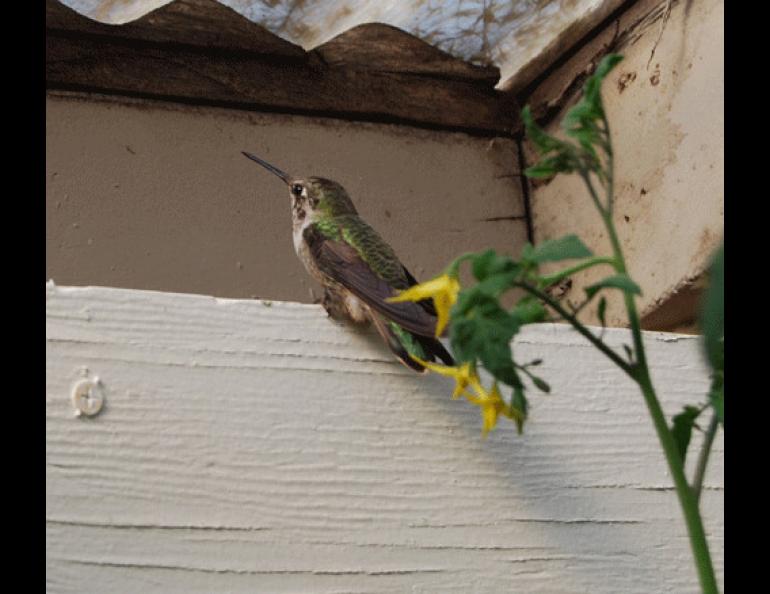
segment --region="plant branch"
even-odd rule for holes
[[[690,538],[691,547],[695,561],[701,587],[704,594],[714,594],[718,593],[715,575],[697,499],[686,478],[682,461],[673,436],[667,425],[666,420],[651,384],[646,367],[640,368],[641,376],[639,383],[670,470]]]
[[[704,439],[694,474],[692,484],[692,489],[696,502],[699,502],[703,482],[710,453],[715,437],[718,426],[718,418],[715,412],[705,433]]]
[[[578,171],[585,184],[588,189],[593,202],[596,207],[599,211],[604,218],[606,211],[602,204],[596,191],[590,179],[590,173],[585,169],[582,168]]]
[[[583,301],[577,306],[572,305],[570,302],[566,302],[572,311],[573,316],[577,317],[582,310],[590,303],[593,301],[594,296],[588,298]]]
[[[593,334],[590,330],[565,309],[555,300],[538,288],[521,282],[517,282],[513,285],[521,288],[544,302],[553,309],[565,320],[569,323],[582,335],[587,339],[627,374],[635,380],[635,375],[634,368],[624,360],[600,339]]]
[[[604,125],[604,132],[606,139],[606,145],[605,149],[607,156],[607,192],[608,196],[607,203],[606,215],[611,219],[613,213],[614,199],[614,163],[613,152],[611,143],[610,126],[602,107],[602,121]]]
[[[634,296],[624,291],[624,299],[633,339],[636,364],[631,368],[633,377],[639,385],[668,464],[685,519],[702,590],[708,594],[716,594],[717,588],[713,566],[698,505],[698,501],[686,478],[683,462],[652,384],[643,343],[639,316],[636,307]],[[612,217],[613,187],[612,159],[610,154],[608,161],[608,208],[600,211],[609,236],[615,261],[615,269],[620,274],[627,274],[625,261]],[[595,191],[584,173],[583,176],[591,193]]]
[[[472,258],[477,255],[475,252],[466,252],[454,259],[446,269],[445,272],[452,275],[457,276],[458,272],[460,266],[463,262]]]
[[[538,285],[542,288],[546,288],[576,273],[597,265],[606,264],[614,266],[615,262],[614,258],[610,257],[604,257],[596,256],[583,261],[569,268],[564,269],[553,274],[542,277]]]
[[[699,506],[703,477],[717,427],[718,416],[710,424],[697,465],[692,488],[687,480],[683,459],[653,386],[643,342],[640,319],[633,291],[624,290],[623,295],[633,347],[628,349],[629,362],[625,361],[577,319],[576,312],[570,313],[542,289],[545,282],[547,286],[576,271],[574,268],[545,277],[533,287],[522,280],[514,284],[537,298],[557,313],[634,380],[638,384],[666,459],[683,513],[702,591],[708,594],[717,592],[716,580]],[[562,123],[568,134],[578,140],[580,146],[552,138],[536,125],[528,108],[523,109],[522,115],[527,126],[527,134],[532,137],[540,152],[547,156],[535,173],[539,176],[561,172],[575,172],[582,178],[590,196],[602,219],[612,247],[612,258],[608,260],[618,276],[628,277],[626,263],[613,219],[614,201],[614,160],[609,123],[605,113],[598,87],[611,68],[621,60],[621,56],[609,55],[597,67],[597,71],[585,85],[583,99],[567,113]],[[599,263],[594,259],[577,265],[580,270]],[[593,146],[604,149],[605,159],[598,159]],[[592,175],[596,176],[599,186],[594,187]],[[597,189],[604,190],[601,199]]]

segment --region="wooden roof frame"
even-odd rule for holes
[[[46,89],[81,91],[261,111],[335,117],[350,120],[404,124],[489,136],[512,136],[521,130],[518,107],[511,96],[494,88],[500,77],[497,67],[472,65],[450,55],[409,34],[389,25],[367,24],[355,27],[310,51],[282,39],[214,0],[177,0],[125,25],[105,25],[83,16],[55,0],[46,0]]]

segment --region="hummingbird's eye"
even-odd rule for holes
[[[302,185],[297,183],[292,185],[291,190],[292,194],[293,194],[298,197],[302,194],[303,190],[303,186]]]

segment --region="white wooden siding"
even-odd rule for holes
[[[47,284],[46,471],[47,580],[48,592],[496,592],[599,593],[696,592],[698,588],[680,509],[646,410],[633,384],[568,328],[552,324],[530,328],[514,346],[522,358],[544,357],[541,374],[552,383],[552,395],[531,394],[531,420],[521,437],[507,421],[483,441],[477,408],[450,398],[451,380],[414,374],[395,362],[372,333],[333,323],[318,306],[115,289],[57,287]],[[695,338],[651,333],[646,336],[655,381],[670,416],[685,403],[701,402],[708,383]],[[718,435],[701,503],[721,584],[723,556],[723,439]],[[106,399],[99,415],[75,417],[69,390],[85,374],[101,378]],[[607,330],[607,340],[618,347],[628,334],[622,330]]]

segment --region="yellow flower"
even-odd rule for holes
[[[431,363],[412,356],[413,359],[425,366],[429,370],[442,375],[451,377],[455,379],[456,386],[451,398],[455,399],[466,393],[468,385],[478,393],[485,392],[474,368],[467,362],[459,366],[454,367]]]
[[[456,301],[460,288],[460,283],[455,275],[443,274],[424,283],[416,285],[402,292],[396,296],[385,300],[389,302],[420,301],[432,297],[437,313],[437,321],[435,333],[436,337],[441,336],[449,320],[449,311]]]
[[[465,395],[468,401],[480,407],[483,421],[482,433],[484,437],[495,427],[499,416],[502,415],[515,421],[522,416],[502,399],[497,382],[493,383],[491,390],[487,391],[482,385],[479,377],[474,366],[467,362],[455,367],[431,363],[410,355],[416,361],[422,364],[429,370],[444,376],[452,377],[457,382],[452,396],[453,400]],[[473,393],[468,390],[469,386]]]
[[[466,395],[467,399],[472,403],[480,406],[483,422],[482,432],[485,437],[496,425],[498,417],[501,414],[509,418],[513,417],[510,405],[506,404],[503,400],[498,388],[496,381],[490,391],[480,390],[478,397]]]

